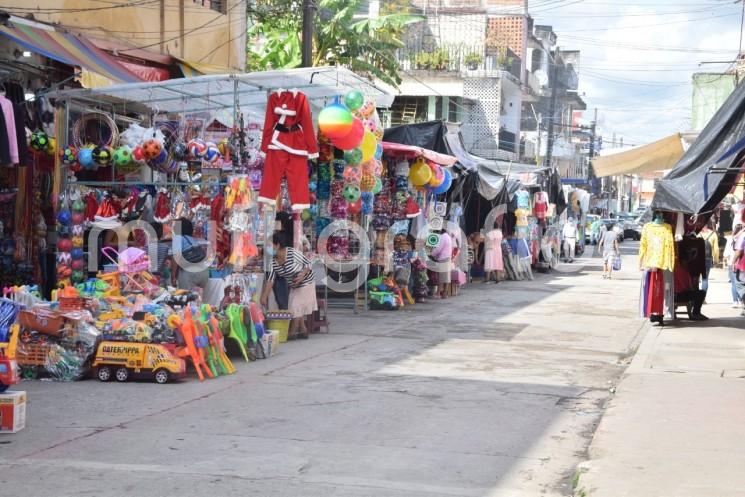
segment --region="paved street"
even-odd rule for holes
[[[285,344],[276,357],[253,364],[239,364],[238,375],[202,383],[192,380],[164,386],[147,383],[105,384],[92,380],[74,383],[26,382],[20,386],[29,392],[28,427],[18,434],[0,437],[0,489],[20,489],[33,496],[147,496],[232,495],[385,497],[570,495],[576,466],[588,458],[587,451],[603,410],[643,334],[643,323],[635,317],[638,282],[633,260],[627,256],[624,270],[615,281],[601,281],[598,259],[577,261],[569,271],[537,276],[534,281],[471,285],[456,299],[416,306],[410,310],[353,315],[350,310],[334,310],[331,334]],[[636,245],[627,241],[625,251],[634,252]]]

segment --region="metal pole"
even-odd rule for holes
[[[560,53],[560,49],[557,47],[555,51],[554,59],[552,69],[552,75],[551,80],[552,88],[550,101],[547,144],[546,160],[545,165],[550,168],[552,167],[552,150],[554,142],[553,132],[553,128],[555,117],[555,113],[557,90],[559,85],[558,76],[558,61]]]
[[[303,16],[302,39],[302,67],[313,67],[313,44],[314,24],[316,8],[315,0],[303,0]]]

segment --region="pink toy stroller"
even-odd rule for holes
[[[157,289],[156,278],[149,273],[150,263],[147,253],[140,249],[134,247],[130,247],[119,253],[112,247],[104,247],[101,252],[113,263],[117,265],[117,273],[125,278],[126,283],[122,289],[125,292],[137,292],[152,293]]]

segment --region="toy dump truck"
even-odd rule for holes
[[[99,345],[92,365],[99,380],[104,382],[109,381],[113,378],[120,382],[125,382],[132,376],[151,378],[157,383],[162,384],[185,376],[186,365],[184,360],[175,356],[163,345],[125,342],[103,341]]]

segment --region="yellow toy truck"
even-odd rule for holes
[[[175,356],[167,347],[159,344],[103,341],[99,345],[92,365],[99,380],[105,382],[109,381],[113,378],[120,382],[126,382],[130,376],[149,377],[159,384],[164,384],[172,380],[184,377],[186,370],[186,364],[184,360]]]

